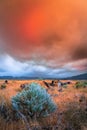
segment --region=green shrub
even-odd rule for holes
[[[4,82],[0,87],[0,89],[5,89],[6,88],[6,84]]]
[[[78,81],[77,83],[76,81],[75,88],[86,88],[87,86],[87,81]]]
[[[25,89],[21,92],[16,95],[16,96],[12,98],[12,104],[13,108],[16,112],[20,112],[28,118],[26,119],[35,117],[37,118],[39,117],[43,117],[47,116],[56,110],[56,106],[54,102],[52,101],[51,97],[46,91],[46,90],[39,85],[35,83],[33,83],[29,85],[28,84],[27,89]]]
[[[67,88],[67,85],[63,85],[63,88]]]

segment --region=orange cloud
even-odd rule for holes
[[[83,45],[86,49],[87,45],[87,40],[86,36],[87,32],[87,4],[86,0],[72,0],[74,1],[66,0],[54,0],[56,1],[50,0],[45,0],[39,1],[33,0],[10,0],[6,1],[7,0],[0,2],[0,32],[2,39],[4,42],[3,48],[1,49],[5,49],[6,52],[20,58],[24,58],[28,59],[31,58],[42,59],[51,60],[53,59],[58,62],[66,61],[71,60],[70,58],[77,60],[74,57],[78,56],[77,55],[76,51],[80,46],[80,49]],[[80,58],[86,58],[87,57],[87,53],[85,53],[85,56]],[[84,49],[83,49],[81,53],[83,53]],[[81,57],[79,57],[79,55],[77,59]]]

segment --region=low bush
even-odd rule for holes
[[[86,88],[87,86],[87,81],[80,81],[76,82],[76,83],[74,87],[77,88]]]
[[[36,117],[36,118],[43,117],[47,116],[52,113],[56,110],[56,106],[52,99],[51,100],[51,96],[47,93],[45,89],[38,84],[34,83],[31,84],[26,87],[28,88],[26,88],[21,92],[20,92],[15,96],[11,99],[12,103],[12,106],[14,110],[18,113],[20,112],[21,113],[25,116],[26,116],[27,119],[31,118]]]
[[[63,85],[63,88],[67,88],[67,85]]]
[[[0,87],[0,89],[5,89],[7,87],[5,83],[3,83]]]

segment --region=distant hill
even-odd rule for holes
[[[40,79],[37,77],[29,77],[23,76],[19,77],[7,76],[0,76],[0,79],[3,80],[3,79],[6,80],[4,79],[13,80],[26,80],[31,79],[29,80],[36,79]]]
[[[87,73],[83,74],[82,74],[75,76],[73,76],[66,79],[78,80],[87,80]]]
[[[44,77],[43,78],[37,77],[33,77],[23,76],[19,77],[7,76],[0,76],[0,79],[4,79],[5,81],[5,79],[12,80],[29,80],[42,79],[51,79],[49,80],[53,79],[51,80],[55,79],[53,80],[57,79],[61,79],[62,81],[62,79],[67,80],[87,80],[87,73],[83,74],[82,74],[75,76],[64,78],[59,78],[55,77],[57,78],[52,77],[54,78]]]

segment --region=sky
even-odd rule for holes
[[[50,0],[0,0],[0,76],[21,76],[38,77],[61,78],[68,77],[80,74],[85,73],[87,72],[87,1],[85,0],[54,0],[56,1]]]

